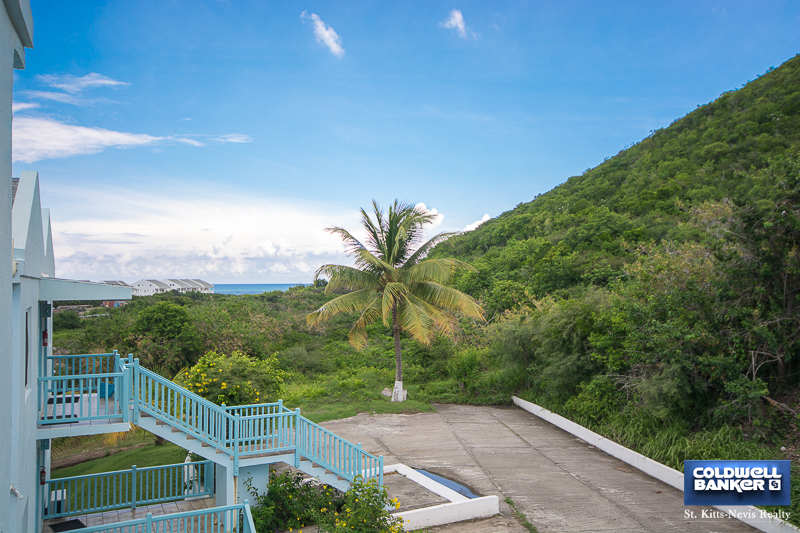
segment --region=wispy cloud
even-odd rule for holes
[[[12,105],[12,113],[20,112],[31,109],[35,109],[40,107],[40,105],[36,103],[32,103],[14,102]]]
[[[15,118],[12,124],[14,141],[13,148],[13,160],[26,163],[30,163],[40,160],[91,154],[97,153],[109,148],[127,148],[173,142],[197,146],[204,146],[203,142],[183,136],[154,136],[146,134],[114,131],[102,128],[81,126],[63,123],[51,118],[22,116]]]
[[[82,106],[99,103],[117,103],[116,101],[105,98],[85,98],[69,93],[51,91],[25,90],[20,93],[30,98],[37,99],[49,100],[78,106]]]
[[[306,10],[301,13],[301,19],[309,19],[312,21],[314,32],[317,42],[324,44],[335,56],[340,57],[344,55],[345,51],[342,45],[342,40],[335,30],[320,19],[318,15],[314,13],[308,15]]]
[[[71,75],[37,75],[36,78],[40,83],[63,90],[71,94],[76,94],[90,88],[103,87],[120,87],[129,85],[129,83],[116,80],[97,73],[92,73],[79,77]]]
[[[470,231],[474,230],[482,224],[487,221],[491,218],[489,214],[487,213],[479,220],[467,225],[462,231],[467,232],[465,231]]]
[[[147,277],[199,277],[211,280],[265,280],[293,282],[310,282],[316,269],[324,263],[349,263],[340,240],[323,230],[331,225],[353,228],[358,226],[358,211],[344,210],[331,204],[286,198],[264,197],[229,191],[213,190],[205,186],[187,195],[186,189],[172,195],[167,184],[159,189],[166,194],[154,195],[131,189],[94,189],[90,191],[80,187],[60,186],[49,191],[60,203],[51,207],[57,275],[77,279],[123,279],[130,282]],[[81,205],[80,209],[69,209],[69,205]]]
[[[467,39],[468,37],[477,38],[477,34],[470,28],[466,26],[462,12],[457,9],[453,9],[449,14],[448,18],[440,23],[439,26],[448,29],[452,29],[456,31],[459,36],[464,39]]]
[[[212,138],[212,140],[220,142],[235,143],[249,143],[253,141],[253,139],[251,136],[243,134],[231,133]]]

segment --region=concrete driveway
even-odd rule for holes
[[[496,495],[500,498],[502,515],[484,520],[433,528],[438,532],[523,533],[527,531],[513,516],[511,508],[503,501],[509,497],[540,533],[612,532],[617,533],[666,532],[752,532],[756,530],[736,520],[727,518],[702,518],[702,508],[683,506],[683,493],[614,458],[543,420],[517,407],[485,407],[450,405],[436,405],[437,412],[408,415],[360,415],[346,419],[327,422],[321,425],[352,442],[361,442],[370,453],[385,456],[385,464],[402,463],[441,475],[464,485],[479,495]],[[698,518],[687,519],[684,512],[692,509]]]

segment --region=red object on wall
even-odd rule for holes
[[[48,346],[48,332],[49,331],[45,330],[43,332],[43,346]]]

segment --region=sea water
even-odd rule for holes
[[[296,286],[307,285],[305,284],[291,283],[293,284],[215,284],[214,289],[215,294],[235,295],[254,294],[258,294],[275,291],[285,291],[292,287]]]

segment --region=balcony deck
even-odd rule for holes
[[[150,512],[154,517],[179,512],[214,508],[216,506],[214,497],[205,497],[196,499],[137,507],[136,511],[127,509],[53,519],[44,521],[41,533],[54,533],[51,525],[71,520],[78,519],[87,527],[92,527],[104,525],[109,525],[125,521],[144,518]],[[193,530],[200,533],[203,529]]]
[[[40,434],[39,438],[52,438],[57,437],[123,431],[128,429],[128,423],[123,421],[123,416],[119,412],[121,407],[115,397],[100,397],[99,393],[94,392],[67,396],[65,402],[62,397],[50,398],[47,404],[41,409],[38,428]]]

